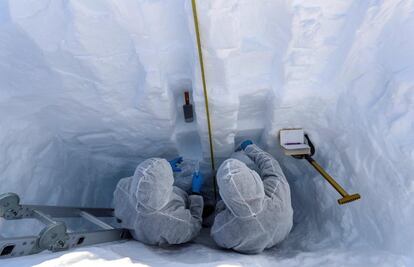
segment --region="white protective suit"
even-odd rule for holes
[[[150,245],[168,245],[185,243],[193,239],[199,232],[201,228],[203,205],[203,198],[198,195],[189,195],[178,187],[173,186],[174,179],[172,170],[170,164],[165,159],[155,158],[150,158],[138,165],[133,176],[121,179],[118,184],[114,193],[114,200],[115,216],[122,220],[122,227],[129,229],[134,239]]]
[[[246,166],[243,162],[236,159],[227,159],[220,167],[217,173],[217,180],[222,201],[217,204],[216,209],[217,214],[211,232],[212,237],[219,246],[247,254],[260,253],[265,249],[273,246],[285,239],[293,226],[293,210],[291,204],[290,187],[277,161],[269,154],[253,144],[247,146],[245,150],[246,155],[250,157],[260,171],[260,175]]]

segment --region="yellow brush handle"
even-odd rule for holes
[[[306,160],[327,180],[334,188],[343,198],[338,200],[338,204],[343,204],[351,202],[361,198],[362,197],[358,194],[349,195],[324,169],[311,157],[309,156],[305,156]]]

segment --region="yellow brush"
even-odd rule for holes
[[[359,199],[362,197],[358,194],[354,194],[350,195],[328,174],[312,157],[315,152],[315,148],[312,143],[308,135],[300,128],[291,128],[289,129],[282,129],[280,132],[280,143],[285,155],[293,156],[294,158],[301,159],[305,159],[327,180],[342,197],[342,198],[337,200],[340,205],[351,202]]]
[[[305,158],[323,177],[327,180],[342,197],[342,198],[337,200],[339,204],[343,204],[351,202],[359,199],[362,197],[358,194],[355,194],[349,195],[332,177],[309,155],[306,155]]]

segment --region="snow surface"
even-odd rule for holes
[[[209,233],[204,230],[200,237],[194,243],[167,249],[147,246],[138,242],[131,241],[124,243],[109,244],[75,250],[65,253],[44,253],[40,255],[20,258],[16,260],[3,260],[1,266],[17,266],[21,267],[32,266],[50,267],[71,266],[136,266],[140,267],[157,266],[205,266],[228,267],[251,266],[282,266],[286,267],[301,266],[312,266],[316,267],[323,266],[355,267],[378,266],[412,266],[412,261],[405,257],[397,256],[385,251],[380,252],[365,248],[364,250],[352,249],[345,250],[328,248],[310,252],[297,250],[293,248],[275,248],[258,255],[246,255],[219,249],[212,243],[203,241]]]
[[[255,257],[220,251],[200,243],[169,250],[151,248],[135,242],[103,245],[62,254],[47,254],[2,261],[1,265],[29,266],[41,263],[45,266],[91,264],[114,266],[133,264],[140,266],[203,264],[207,266],[273,266],[277,263],[286,266],[414,266],[414,178],[414,0],[367,1],[279,0],[212,0],[198,1],[198,5],[217,163],[229,156],[238,142],[249,137],[272,153],[282,164],[291,186],[295,217],[294,230],[282,246]],[[206,166],[209,154],[206,118],[190,4],[189,0],[2,0],[0,4],[0,164],[0,192],[17,192],[25,203],[98,206],[110,206],[113,189],[119,179],[130,175],[138,163],[149,156],[172,157],[180,154],[191,159],[203,159]],[[282,156],[277,141],[277,133],[282,127],[305,127],[317,148],[316,158],[348,191],[362,194],[362,200],[343,206],[336,205],[337,193],[305,162]],[[184,123],[182,112],[184,89],[190,90],[197,118],[192,124]]]

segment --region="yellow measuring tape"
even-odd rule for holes
[[[204,64],[203,60],[201,42],[199,26],[198,18],[197,13],[196,0],[192,0],[192,8],[194,20],[195,31],[196,35],[198,52],[200,64],[201,73],[202,77],[203,88],[205,103],[205,107],[207,118],[208,131],[209,139],[210,152],[211,162],[211,166],[214,173],[215,171],[215,167],[214,152],[212,138],[212,130],[209,109],[208,96],[205,75]],[[215,198],[217,198],[216,187],[216,179],[214,174],[214,190]]]

